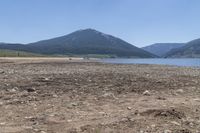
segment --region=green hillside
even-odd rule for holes
[[[32,53],[27,52],[19,51],[10,50],[0,49],[0,57],[41,57],[44,55]]]
[[[200,39],[196,39],[187,43],[182,47],[174,49],[173,49],[166,54],[166,57],[169,58],[200,58]]]

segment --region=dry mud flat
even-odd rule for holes
[[[0,58],[0,133],[77,133],[81,132],[86,133],[200,133],[200,69],[190,68],[183,68],[154,65],[118,65],[106,64],[81,60],[55,59],[6,59]]]

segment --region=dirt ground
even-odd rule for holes
[[[154,65],[127,65],[107,64],[77,59],[68,60],[64,58],[56,59],[46,58],[34,59],[0,58],[0,133],[83,133],[174,133],[200,133],[200,69],[196,68],[190,68]]]

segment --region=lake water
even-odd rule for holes
[[[194,58],[188,58],[182,59],[184,58],[178,59],[170,59],[166,58],[168,59],[159,58],[156,58],[152,59],[102,59],[101,61],[105,63],[123,64],[153,64],[166,65],[181,66],[196,67],[200,67],[200,59]]]

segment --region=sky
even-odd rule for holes
[[[200,0],[0,0],[0,42],[17,43],[29,43],[52,38],[62,36],[81,29],[91,28],[120,38],[136,46],[141,47],[155,43],[178,42],[187,42],[200,37]]]

